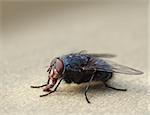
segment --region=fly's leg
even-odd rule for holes
[[[46,86],[48,84],[42,84],[44,85],[36,86],[31,86],[31,88],[40,88]]]
[[[56,91],[58,87],[63,79],[64,78],[61,78],[54,90],[49,92],[46,94],[40,95],[40,97],[43,97],[48,95]]]
[[[48,85],[50,80],[49,78],[47,82],[48,83],[38,86],[31,86],[31,88],[40,88]]]
[[[104,82],[105,87],[113,89],[119,91],[127,91],[127,89],[123,89],[117,88],[110,86],[106,83]]]
[[[87,96],[87,93],[89,89],[91,83],[95,75],[96,69],[93,73],[93,75],[92,75],[88,84],[86,88],[84,93],[86,101],[89,103],[90,103],[90,102]]]

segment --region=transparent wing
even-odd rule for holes
[[[105,60],[93,60],[86,66],[82,68],[85,70],[95,70],[95,69],[99,71],[113,72],[116,73],[124,74],[135,75],[139,75],[144,73],[140,71],[129,67],[127,66],[121,65],[111,61]]]
[[[139,75],[144,73],[143,72],[132,68],[127,66],[121,65],[114,62],[110,61],[107,60],[107,62],[111,67],[113,71],[113,72],[125,74],[135,75]]]
[[[112,58],[117,56],[113,54],[106,54],[108,53],[102,54],[90,53],[87,54],[94,57],[107,58]]]
[[[87,51],[86,50],[82,50],[79,52],[73,53],[76,54],[86,54],[93,57],[107,58],[112,58],[117,56],[113,54],[103,53],[100,54],[96,53],[87,53]]]

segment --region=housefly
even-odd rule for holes
[[[87,102],[90,103],[89,98],[88,100],[87,93],[89,88],[92,81],[102,81],[100,82],[104,83],[105,87],[120,91],[125,91],[128,89],[121,89],[110,86],[106,82],[112,78],[114,73],[126,74],[133,75],[139,75],[143,73],[143,72],[140,71],[126,66],[115,63],[107,60],[103,58],[107,58],[112,57],[115,55],[107,54],[97,54],[87,53],[84,51],[80,51],[82,52],[68,54],[63,56],[54,58],[51,62],[49,67],[48,68],[47,73],[48,71],[48,80],[46,84],[39,86],[32,86],[30,87],[35,88],[46,87],[42,90],[48,92],[47,94],[41,95],[39,96],[41,97],[46,96],[56,91],[62,80],[63,80],[67,83],[71,83],[73,82],[78,84],[88,82],[84,95]],[[53,90],[51,89],[54,88]]]

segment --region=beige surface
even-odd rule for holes
[[[3,22],[2,20],[3,37],[1,40],[1,44],[2,54],[0,62],[0,81],[2,81],[0,88],[0,115],[16,115],[20,114],[25,115],[42,115],[63,114],[61,115],[73,114],[77,115],[82,114],[90,115],[109,114],[114,115],[118,114],[133,115],[148,115],[148,100],[147,91],[148,87],[147,78],[147,20],[147,2],[143,0],[123,2],[119,1],[113,2],[107,0],[107,2],[101,1],[96,3],[92,2],[91,3],[75,2],[35,2],[3,2],[2,16]],[[89,98],[92,103],[90,105],[85,101],[84,94],[85,85],[68,84],[62,83],[57,92],[44,98],[37,97],[44,92],[40,89],[31,89],[29,85],[45,83],[47,79],[46,67],[45,67],[53,57],[58,56],[73,51],[78,51],[84,48],[90,52],[103,53],[112,53],[118,55],[115,59],[111,59],[117,62],[126,65],[142,70],[145,74],[138,76],[120,75],[116,73],[115,78],[111,80],[110,84],[116,87],[128,88],[128,92],[119,92],[109,89],[107,89],[101,85],[92,85],[92,86],[88,94]]]

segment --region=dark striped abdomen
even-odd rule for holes
[[[70,71],[69,73],[69,71],[67,72],[62,76],[64,76],[64,80],[68,83],[74,82],[75,83],[79,84],[85,82],[89,82],[90,79],[93,73],[89,71],[90,72],[74,72]],[[99,72],[96,72],[94,77],[93,80],[94,81],[104,81],[104,82],[112,78],[113,74],[112,72],[103,72],[97,71]]]

